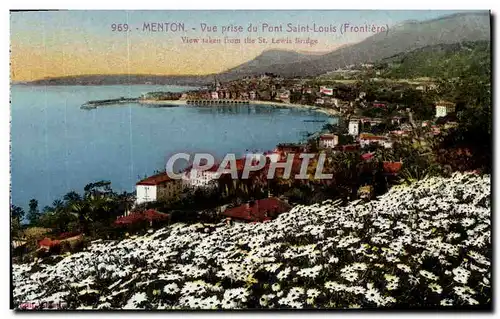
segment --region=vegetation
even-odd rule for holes
[[[486,69],[491,65],[491,56],[490,58],[491,47],[489,41],[479,41],[475,42],[465,42],[449,44],[442,44],[424,47],[410,52],[405,52],[382,60],[375,66],[380,72],[380,77],[401,79],[418,78],[422,77],[439,78],[450,78],[461,77],[465,75],[472,76],[488,76]]]

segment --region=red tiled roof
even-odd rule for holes
[[[368,160],[374,157],[374,154],[372,153],[364,153],[366,154],[362,154],[361,157],[364,160]]]
[[[401,170],[403,162],[383,162],[383,168],[385,173],[394,174],[396,174]]]
[[[359,137],[360,140],[386,140],[386,137],[382,136],[373,135],[369,134],[365,134],[361,133]]]
[[[337,136],[333,134],[324,134],[320,136],[320,139],[323,140],[332,140],[337,138]]]
[[[279,214],[286,212],[290,210],[291,206],[277,198],[272,197],[270,198],[262,199],[254,201],[253,204],[251,203],[244,204],[240,206],[226,210],[222,214],[227,217],[233,218],[238,220],[242,220],[250,222],[262,222],[271,219],[270,214],[274,213]]]
[[[347,145],[342,145],[335,147],[335,150],[338,150],[346,152],[351,151],[357,151],[360,147],[360,145],[358,144],[349,144]]]
[[[164,220],[168,220],[169,216],[168,214],[161,213],[155,210],[151,209],[150,209],[146,211],[134,212],[129,215],[118,218],[114,223],[120,225],[127,224],[131,224],[142,221],[151,221]]]
[[[58,240],[53,240],[49,238],[46,237],[38,243],[40,247],[51,247],[56,246],[60,244],[60,241]]]
[[[158,185],[169,181],[172,180],[167,174],[168,173],[163,172],[146,178],[138,182],[136,185]]]

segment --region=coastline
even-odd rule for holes
[[[317,106],[311,105],[293,103],[289,103],[270,101],[255,100],[251,100],[250,103],[251,104],[275,107],[294,108],[313,110],[319,112],[323,113],[327,115],[336,117],[341,116],[339,112],[333,109],[328,109]],[[187,100],[139,100],[138,102],[139,104],[154,105],[170,105],[174,106],[177,105],[181,106],[187,105]]]
[[[139,104],[158,105],[173,105],[171,106],[180,105],[187,105],[187,100],[143,100],[139,99],[138,102]]]
[[[333,109],[328,109],[317,106],[311,105],[292,103],[279,102],[269,101],[254,100],[252,103],[253,104],[271,106],[277,107],[294,108],[305,109],[317,111],[325,114],[329,116],[334,116],[336,117],[341,116],[339,112]]]

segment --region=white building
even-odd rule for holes
[[[319,147],[322,148],[334,148],[337,144],[338,146],[338,136],[334,134],[324,134],[320,136],[319,143]]]
[[[391,140],[384,136],[380,136],[368,134],[360,134],[359,139],[360,146],[363,148],[368,146],[370,145],[377,144],[385,148],[392,148],[393,144]]]
[[[161,200],[167,200],[176,197],[182,190],[182,183],[180,180],[172,179],[165,173],[161,173],[149,177],[140,181],[136,185],[136,204],[141,204],[147,202],[151,202]]]
[[[198,168],[191,167],[184,171],[182,178],[182,183],[184,187],[191,187],[195,188],[200,187],[215,187],[217,184],[212,182],[218,180],[221,174],[217,172],[218,167],[217,165],[207,170],[202,170]]]
[[[212,92],[211,93],[211,98],[214,99],[218,99],[219,97],[218,92],[214,91]]]
[[[359,120],[350,119],[348,129],[349,135],[355,136],[358,136],[359,134]]]
[[[450,113],[454,113],[455,111],[455,104],[450,102],[442,101],[440,101],[436,103],[436,117],[443,117],[449,114]]]

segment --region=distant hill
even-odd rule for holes
[[[379,33],[369,37],[363,41],[355,44],[342,47],[332,52],[320,55],[301,53],[283,50],[268,50],[252,60],[216,75],[220,81],[232,80],[248,76],[261,74],[267,72],[289,77],[317,76],[352,64],[374,62],[394,56],[402,52],[407,52],[429,46],[474,41],[490,41],[491,18],[489,12],[474,12],[460,13],[422,22],[408,21],[389,29],[388,33]],[[80,76],[46,79],[30,82],[36,85],[107,84],[143,84],[147,82],[158,84],[196,85],[212,83],[214,74],[198,76],[124,75],[102,75]]]
[[[169,85],[190,85],[197,86],[206,84],[213,80],[213,76],[192,76],[188,75],[184,76],[145,75],[136,74],[130,75],[104,75],[96,74],[94,75],[84,75],[48,78],[47,78],[29,82],[30,85],[109,85],[146,84]]]
[[[228,76],[232,74],[261,74],[267,72],[270,67],[277,64],[288,64],[292,65],[296,63],[315,60],[316,59],[321,58],[322,55],[302,53],[294,52],[296,51],[280,50],[266,50],[254,59],[222,73],[221,76]]]
[[[461,76],[465,74],[470,75],[489,77],[491,70],[491,46],[489,41],[477,41],[473,42],[465,42],[450,44],[440,44],[421,48],[408,52],[404,52],[382,60],[375,67],[382,70],[381,77],[396,78],[416,78],[420,77],[443,78],[451,78]]]
[[[353,64],[373,62],[401,53],[432,45],[458,43],[466,41],[476,41],[481,40],[490,41],[491,33],[490,16],[488,12],[473,12],[456,14],[436,19],[419,22],[410,21],[389,29],[389,33],[379,33],[372,36],[359,43],[344,47],[313,60],[287,64],[278,64],[269,67],[267,71],[285,76],[315,76]]]

